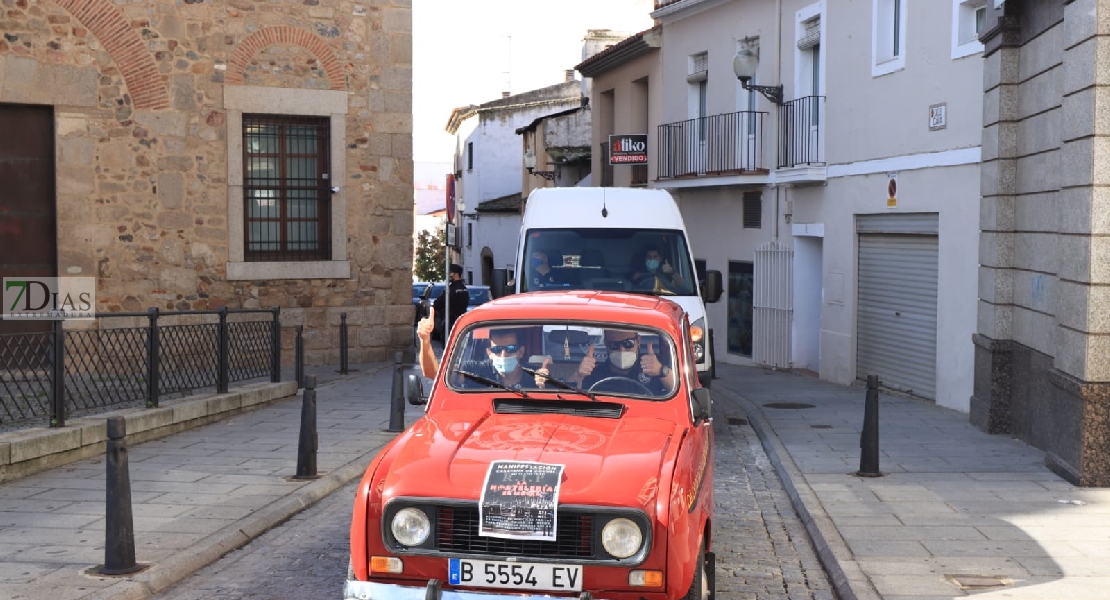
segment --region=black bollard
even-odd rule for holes
[[[402,354],[398,351],[394,356],[394,368],[391,395],[391,404],[389,425],[388,432],[399,432],[404,430],[404,419],[405,407],[403,365],[401,364]]]
[[[318,440],[316,424],[316,375],[306,375],[304,385],[299,441],[297,471],[293,479],[313,479],[317,477],[317,460]]]
[[[304,387],[304,352],[303,325],[297,325],[295,329],[296,333],[295,338],[295,381],[299,389]]]
[[[856,475],[863,477],[878,477],[882,475],[879,469],[879,420],[878,387],[879,381],[877,375],[868,375],[863,428],[861,432],[860,445],[861,449],[860,468]]]
[[[109,417],[107,421],[106,470],[106,530],[104,563],[99,572],[105,575],[120,575],[134,572],[142,568],[136,563],[133,521],[127,450],[125,438],[126,430],[124,417]]]
[[[348,374],[348,329],[346,319],[347,316],[345,312],[341,314],[341,319],[339,335],[340,353],[340,368],[339,373],[344,375]]]

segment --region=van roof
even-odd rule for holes
[[[681,215],[675,202],[668,192],[658,189],[601,187],[583,187],[579,188],[539,188],[531,192],[527,200],[523,222],[526,228],[561,228],[565,227],[588,228],[685,229]]]

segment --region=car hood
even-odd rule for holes
[[[382,489],[387,499],[400,496],[437,497],[478,500],[490,462],[497,460],[513,460],[565,465],[559,499],[560,504],[595,504],[618,506],[640,506],[649,511],[655,496],[661,466],[672,438],[679,434],[676,424],[665,420],[645,417],[604,418],[554,414],[493,414],[474,411],[442,411],[415,424],[396,448],[392,466]]]

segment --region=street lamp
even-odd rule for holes
[[[783,88],[782,84],[774,86],[749,85],[749,81],[755,76],[758,65],[758,54],[749,47],[742,47],[734,58],[733,63],[734,72],[745,90],[756,91],[762,94],[773,103],[779,105],[783,104]]]
[[[535,170],[536,162],[536,156],[531,150],[527,150],[524,155],[523,161],[525,169],[532,175],[541,177],[544,179],[552,181],[555,179],[555,171],[549,171]]]

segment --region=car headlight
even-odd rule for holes
[[[637,524],[627,518],[616,518],[606,524],[602,531],[602,545],[609,554],[619,559],[631,557],[639,550],[643,540],[642,532]]]
[[[699,363],[703,362],[705,357],[705,318],[703,317],[698,319],[691,325],[690,329],[695,361]]]
[[[401,544],[409,547],[418,546],[426,541],[430,533],[430,521],[425,513],[420,509],[409,507],[398,511],[392,519],[391,530],[394,537]]]

